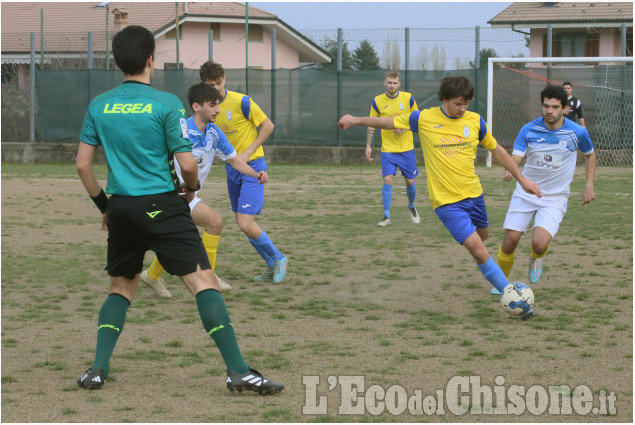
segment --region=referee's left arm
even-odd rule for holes
[[[95,176],[92,165],[95,153],[96,147],[80,141],[76,159],[76,169],[82,183],[90,197],[96,197],[101,192],[101,187]]]
[[[98,182],[93,170],[92,166],[96,149],[96,146],[85,143],[80,141],[76,159],[76,169],[82,183],[91,198],[102,214],[102,226],[103,230],[107,230],[107,218],[106,211],[108,199],[105,193]]]

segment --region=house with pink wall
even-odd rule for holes
[[[515,31],[527,34],[529,38],[530,57],[547,57],[547,39],[548,27],[551,26],[552,36],[552,57],[614,57],[622,55],[623,38],[626,56],[633,57],[633,2],[604,2],[600,3],[576,2],[515,2],[488,22],[494,28],[510,28]]]
[[[116,32],[128,25],[141,25],[152,31],[156,39],[156,69],[172,69],[178,66],[190,69],[196,69],[211,57],[228,69],[249,67],[270,70],[275,57],[275,68],[294,69],[305,63],[329,62],[330,58],[322,48],[273,14],[254,7],[247,8],[244,3],[230,2],[114,2],[97,3],[77,2],[6,2],[2,5],[1,24],[2,48],[2,64],[28,63],[30,52],[30,33],[36,33],[36,61],[44,60],[46,64],[59,58],[86,60],[89,40],[88,33],[92,35],[92,49],[95,57],[103,57],[107,51],[112,59],[111,41]],[[110,61],[110,68],[114,67],[114,60]]]

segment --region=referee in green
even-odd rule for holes
[[[102,214],[102,228],[108,231],[107,271],[110,276],[109,294],[99,312],[96,353],[92,367],[76,381],[79,386],[88,389],[101,389],[108,376],[110,358],[124,326],[127,311],[136,293],[146,250],[153,250],[168,273],[178,276],[195,297],[203,326],[218,346],[227,368],[227,386],[230,391],[250,390],[268,394],[281,392],[285,385],[270,381],[246,364],[239,349],[232,324],[197,228],[192,220],[188,205],[197,190],[198,167],[191,153],[192,145],[188,139],[184,108],[176,96],[151,88],[150,82],[154,69],[155,38],[150,31],[140,26],[129,26],[117,33],[113,40],[112,49],[116,64],[124,75],[123,84],[96,97],[89,105],[82,127],[76,165],[81,182]],[[107,192],[112,195],[109,199],[96,179],[92,166],[96,148],[103,146],[108,165]],[[179,162],[186,189],[180,196],[177,190],[179,183],[174,170],[174,159]]]

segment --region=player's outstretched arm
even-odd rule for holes
[[[245,160],[238,156],[231,158],[226,160],[234,169],[243,174],[248,176],[253,177],[259,180],[260,184],[265,184],[268,180],[268,174],[264,171],[256,172],[253,168],[246,163]]]
[[[502,146],[498,145],[491,151],[493,157],[507,170],[508,170],[526,192],[533,194],[540,198],[542,197],[539,187],[535,182],[524,177],[524,175],[519,170],[518,166]]]
[[[367,130],[366,151],[366,157],[369,162],[373,162],[372,153],[372,142],[375,130],[374,128],[370,127]]]
[[[343,130],[349,129],[353,126],[363,126],[382,129],[390,130],[395,129],[394,122],[393,118],[383,117],[357,117],[349,115],[345,115],[340,118],[338,124],[339,128]]]
[[[582,205],[586,204],[595,199],[594,190],[594,178],[596,167],[596,153],[594,152],[589,155],[585,155],[585,167],[586,181],[585,188],[583,192],[583,201]]]

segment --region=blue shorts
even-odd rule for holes
[[[476,198],[467,198],[457,202],[441,206],[435,209],[436,214],[457,242],[461,244],[479,228],[486,228],[489,226],[486,208],[483,195]]]
[[[226,163],[227,185],[232,211],[247,215],[259,215],[263,207],[264,195],[264,186],[256,178],[245,175],[237,171],[228,163]],[[267,166],[264,156],[247,162],[256,172],[267,170]]]
[[[416,163],[416,161],[414,149],[409,151],[397,153],[381,152],[382,176],[395,175],[398,167],[401,170],[402,176],[408,179],[413,179],[417,177],[419,173]]]

